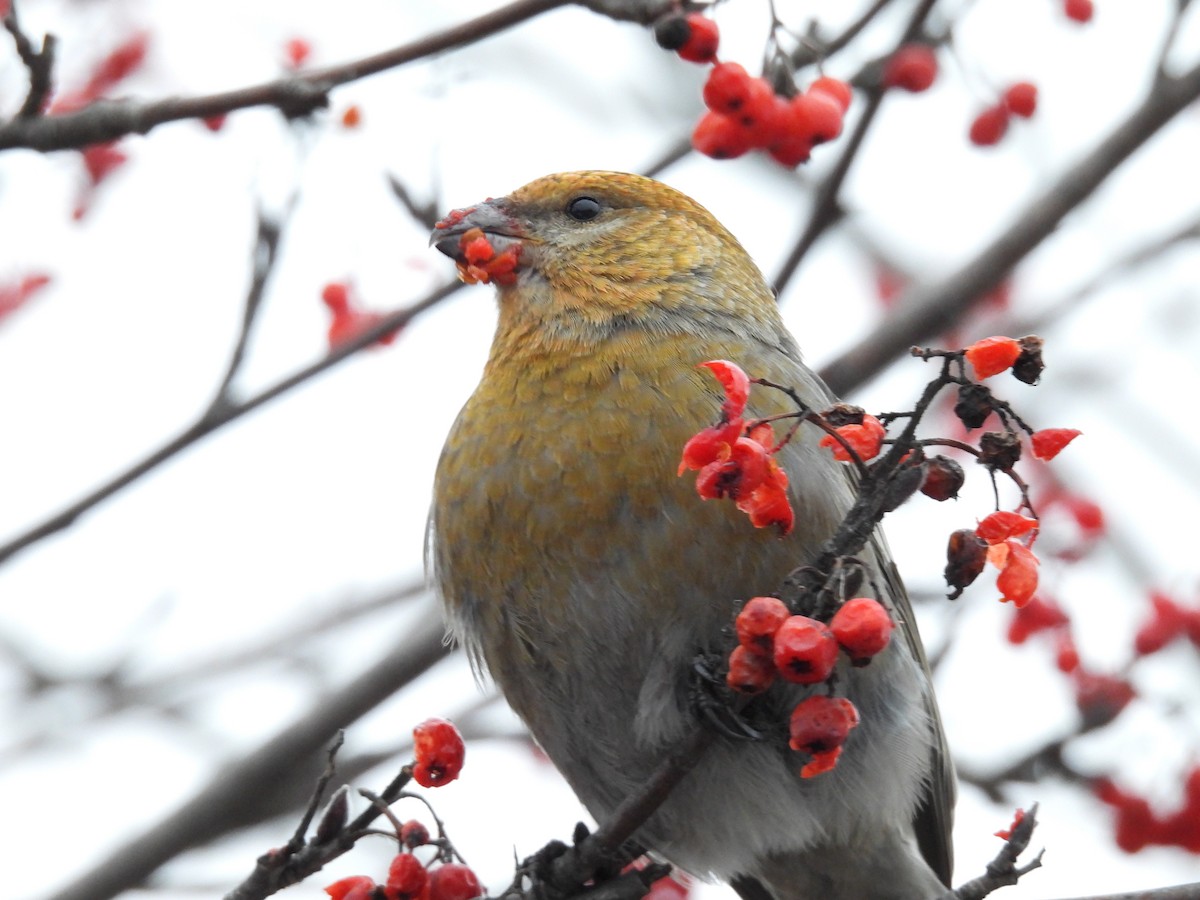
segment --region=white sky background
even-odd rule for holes
[[[642,29],[569,8],[456,53],[337,89],[330,112],[290,128],[267,109],[235,113],[217,135],[190,121],[121,142],[132,160],[103,184],[85,221],[70,221],[84,173],[77,154],[0,153],[0,282],[45,269],[55,281],[30,307],[0,324],[0,541],[18,533],[111,476],[192,421],[215,391],[240,324],[256,210],[296,205],[237,391],[253,393],[325,352],[324,282],[352,277],[367,306],[385,311],[414,301],[453,273],[386,188],[389,173],[444,210],[503,193],[545,173],[580,168],[641,169],[694,124],[704,71],[658,49]],[[218,650],[253,645],[288,623],[419,576],[425,511],[440,441],[481,370],[494,320],[489,288],[472,287],[418,321],[389,349],[365,353],[200,443],[64,531],[0,567],[0,634],[59,676],[87,678],[122,658],[147,683]],[[993,0],[968,5],[941,80],[927,95],[891,97],[845,191],[863,232],[926,279],[951,270],[1126,113],[1143,93],[1171,3],[1099,0],[1095,23],[1083,29],[1061,20],[1056,0]],[[0,835],[8,896],[39,897],[203,785],[219,760],[251,748],[304,710],[318,685],[342,682],[401,633],[408,612],[387,609],[318,645],[304,666],[262,665],[196,695],[191,726],[135,711],[79,728],[99,707],[94,691],[64,688],[25,706],[15,674],[0,665]],[[1042,387],[1003,389],[1032,423],[1086,431],[1055,466],[1064,481],[1099,500],[1156,585],[1195,602],[1199,435],[1192,410],[1200,349],[1200,257],[1193,243],[1110,285],[1044,333],[1050,367]],[[28,32],[59,35],[60,85],[72,86],[132,28],[152,33],[151,57],[126,88],[137,95],[198,94],[260,82],[279,74],[284,40],[297,35],[312,41],[316,66],[380,51],[492,8],[487,2],[281,3],[26,0],[19,6]],[[1008,647],[1001,639],[1010,615],[986,585],[970,590],[939,684],[950,741],[964,761],[989,766],[1072,726],[1074,704],[1042,646]],[[1140,153],[1015,274],[1015,311],[1035,315],[1119,254],[1199,214],[1200,111],[1191,108]],[[580,809],[549,766],[507,740],[472,743],[462,781],[433,795],[456,843],[494,891],[508,883],[512,858],[569,835]],[[1191,648],[1176,647],[1136,672],[1147,696],[1078,750],[1077,765],[1108,772],[1170,809],[1180,773],[1200,757],[1200,667]],[[1158,849],[1127,857],[1112,845],[1109,811],[1072,789],[1046,782],[1012,789],[1013,806],[1041,801],[1046,868],[998,896],[1033,899],[1200,880],[1198,858]],[[722,163],[691,157],[663,177],[699,199],[740,237],[768,274],[776,270],[806,215],[803,181],[758,157]],[[785,295],[785,313],[813,364],[825,363],[878,322],[871,266],[853,240],[835,234],[818,245]],[[1075,617],[1085,661],[1104,672],[1126,664],[1146,589],[1103,548],[1088,564],[1044,573]],[[919,498],[895,516],[890,538],[913,592],[937,591],[946,533],[987,513],[989,494],[980,476],[964,500],[937,508]],[[426,715],[452,715],[477,697],[465,664],[454,659],[421,686],[353,727],[357,749],[395,745]],[[993,87],[1021,78],[1040,84],[1039,112],[990,152],[967,146],[966,127]],[[264,849],[285,842],[293,823],[258,830],[171,870],[213,894],[235,884]],[[980,874],[1012,812],[963,788],[956,833],[959,878]],[[732,0],[718,11],[726,56],[756,68],[767,23],[764,3]],[[381,874],[387,847],[362,848],[288,895],[312,898],[340,874]],[[872,409],[903,407],[924,372],[909,362],[856,398]],[[788,21],[848,22],[858,4],[781,3]],[[7,43],[0,55],[0,112],[18,107],[25,78]],[[1180,37],[1182,65],[1200,54],[1196,15]],[[923,607],[931,643],[944,631],[946,604]],[[61,739],[27,755],[11,749],[46,729]],[[346,131],[337,116],[351,102],[362,107],[363,126]],[[822,172],[841,150],[821,147],[803,178]],[[863,53],[884,50],[894,22],[862,41]],[[848,75],[862,57],[837,58],[829,74]],[[381,787],[391,767],[361,783]]]

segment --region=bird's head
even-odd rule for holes
[[[702,206],[678,191],[652,179],[621,172],[585,171],[545,176],[505,196],[452,212],[436,226],[431,243],[456,261],[465,279],[497,282],[503,314],[566,328],[572,322],[597,328],[617,322],[675,331],[681,322],[740,323],[739,330],[757,319],[774,331],[778,320],[774,299],[759,270],[735,238]]]

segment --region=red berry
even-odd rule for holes
[[[697,368],[706,368],[716,377],[726,395],[721,410],[723,418],[727,421],[741,417],[747,404],[750,387],[749,375],[739,366],[727,360],[718,359],[704,362],[698,365]]]
[[[1002,336],[994,336],[977,341],[965,349],[965,357],[975,371],[977,380],[982,380],[1009,369],[1016,361],[1021,352],[1020,343],[1014,339]]]
[[[685,470],[702,469],[708,465],[728,455],[731,451],[733,443],[737,441],[744,427],[744,420],[735,418],[724,425],[709,426],[696,434],[685,444],[677,474],[682,475]]]
[[[956,461],[941,455],[937,455],[928,459],[923,465],[923,473],[920,492],[939,502],[957,497],[958,492],[964,484],[965,476],[963,469]]]
[[[810,92],[803,94],[797,94],[791,101],[795,123],[810,139],[813,145],[833,140],[841,134],[843,126],[843,110],[839,101],[827,92]]]
[[[1012,822],[1008,828],[1000,830],[994,833],[995,836],[1007,841],[1011,839],[1013,833],[1023,821],[1025,817],[1025,810],[1018,808],[1015,814]]]
[[[769,651],[765,652],[740,644],[731,653],[729,661],[729,670],[726,681],[730,688],[741,693],[754,694],[763,692],[772,684],[777,673]]]
[[[1068,495],[1060,501],[1075,520],[1080,529],[1088,536],[1100,535],[1107,528],[1102,508],[1095,502],[1078,495]]]
[[[894,87],[913,92],[921,92],[929,88],[936,78],[938,70],[937,60],[933,49],[925,44],[909,44],[899,48],[886,63],[883,74],[883,82],[886,87]]]
[[[747,139],[751,147],[758,148],[765,147],[778,133],[780,127],[780,118],[786,109],[786,101],[776,95],[770,85],[763,78],[754,78],[749,82],[747,99],[735,117],[747,133]]]
[[[1010,623],[1007,635],[1008,641],[1013,644],[1022,644],[1033,634],[1058,628],[1069,623],[1069,618],[1053,601],[1040,597],[1035,597],[1023,607],[1017,609]]]
[[[837,101],[844,114],[851,104],[853,95],[851,86],[845,81],[827,76],[823,76],[816,79],[808,88],[808,93],[815,93],[824,94]]]
[[[1070,634],[1064,631],[1059,633],[1055,650],[1055,660],[1056,666],[1061,672],[1069,674],[1078,670],[1080,662],[1078,651]]]
[[[1031,445],[1035,457],[1041,460],[1048,461],[1052,459],[1074,439],[1082,433],[1077,429],[1053,428],[1037,431],[1031,437]]]
[[[813,145],[811,140],[806,136],[786,136],[775,140],[768,144],[767,149],[770,156],[782,165],[792,169],[810,158]]]
[[[389,867],[388,876],[384,889],[387,900],[429,900],[431,887],[429,874],[423,864],[409,853],[400,853],[393,858]]]
[[[483,894],[483,889],[475,873],[465,865],[454,863],[446,863],[436,868],[430,873],[429,900],[471,900]]]
[[[343,312],[349,309],[349,285],[344,282],[333,282],[325,285],[321,294],[322,300],[331,311],[338,312]]]
[[[705,499],[727,498],[739,501],[747,498],[765,482],[768,471],[768,458],[766,449],[756,441],[741,436],[733,443],[727,455],[705,466],[697,476],[696,487],[699,496]]]
[[[735,118],[719,113],[710,111],[703,116],[693,132],[692,145],[698,152],[716,159],[732,159],[741,156],[750,149],[750,141],[746,130]]]
[[[703,99],[708,108],[716,112],[731,114],[735,113],[743,107],[749,98],[752,78],[741,65],[735,62],[726,62],[713,65],[703,89]]]
[[[1185,612],[1185,628],[1188,638],[1195,646],[1200,647],[1200,610],[1193,609]]]
[[[341,118],[342,125],[347,128],[356,128],[361,124],[362,116],[360,107],[356,104],[352,104],[343,111]]]
[[[860,460],[865,461],[872,459],[880,452],[886,431],[876,416],[865,414],[861,424],[847,424],[834,429],[855,452]],[[819,446],[830,448],[836,460],[847,462],[853,460],[843,443],[830,434],[826,434],[819,442]]]
[[[1135,651],[1140,655],[1147,655],[1159,651],[1177,637],[1187,632],[1189,611],[1174,602],[1170,597],[1155,591],[1150,597],[1152,612],[1151,616],[1139,629],[1135,637]]]
[[[1093,728],[1102,726],[1113,720],[1135,696],[1135,690],[1129,682],[1113,676],[1091,674],[1078,669],[1074,675],[1077,707],[1083,715],[1086,728]]]
[[[334,900],[373,900],[376,884],[369,876],[351,876],[337,881],[325,887],[324,891]]]
[[[755,528],[777,527],[781,535],[788,535],[794,526],[795,515],[787,494],[788,479],[786,474],[774,459],[770,458],[768,462],[768,473],[765,482],[747,498],[738,502],[738,509],[748,514],[751,523]]]
[[[735,619],[735,627],[740,645],[762,652],[771,652],[775,633],[791,614],[786,604],[777,598],[761,596],[749,599]]]
[[[830,629],[837,642],[856,666],[865,665],[888,645],[894,624],[885,608],[873,598],[861,597],[845,601],[830,621]]]
[[[982,571],[987,559],[987,543],[983,540],[971,529],[961,529],[952,533],[948,541],[947,552],[947,563],[943,573],[948,586],[952,589],[949,599],[954,599],[961,595],[963,589],[974,581]]]
[[[997,144],[1003,137],[1007,130],[1009,119],[1009,112],[1003,105],[997,105],[986,109],[979,113],[970,126],[969,135],[970,141],[979,146],[991,146]]]
[[[428,830],[424,824],[416,820],[408,820],[401,826],[400,835],[400,841],[405,847],[412,849],[429,843],[430,836]]]
[[[691,13],[684,17],[689,29],[687,40],[676,51],[683,60],[699,63],[708,63],[715,60],[719,42],[719,31],[716,22],[698,13]]]
[[[830,630],[824,623],[805,616],[790,616],[776,631],[774,642],[774,663],[781,676],[788,681],[803,684],[812,684],[825,681],[832,672],[837,659],[838,645]]]
[[[1038,529],[1038,520],[1007,511],[996,511],[985,517],[976,528],[976,534],[988,544],[998,544],[1011,538],[1019,537]]]
[[[305,63],[311,53],[311,46],[307,40],[296,37],[288,40],[285,44],[285,55],[288,66],[293,69],[298,69]]]
[[[1031,599],[1038,585],[1038,560],[1031,550],[1013,540],[1007,540],[1003,546],[1007,548],[1007,553],[1002,570],[997,578],[997,589],[1001,592],[1003,601],[1012,601],[1017,608],[1025,606]]]
[[[850,730],[858,724],[859,716],[852,702],[846,698],[817,695],[805,699],[796,706],[791,715],[789,725],[789,745],[793,750],[814,754],[826,753],[840,748],[845,742]]]
[[[1094,5],[1092,0],[1065,0],[1063,9],[1066,16],[1070,19],[1077,22],[1084,23],[1088,22],[1092,19],[1094,12]]]
[[[82,150],[83,161],[92,185],[97,185],[116,169],[127,161],[128,157],[120,150],[116,149],[115,141],[89,145]]]
[[[452,723],[441,719],[430,718],[413,729],[415,762],[412,772],[416,781],[424,787],[434,787],[446,784],[456,779],[460,773],[464,762],[465,748],[461,735]]]
[[[1012,85],[1004,92],[1002,100],[1005,107],[1014,115],[1024,118],[1028,118],[1032,116],[1036,109],[1038,94],[1037,86],[1030,82],[1019,82]]]

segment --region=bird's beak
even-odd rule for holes
[[[461,239],[464,234],[476,228],[486,234],[498,254],[512,245],[519,242],[524,235],[519,223],[507,210],[505,198],[492,199],[472,207],[454,210],[436,224],[429,243],[447,256],[459,263],[465,262]]]

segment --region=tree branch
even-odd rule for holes
[[[443,628],[439,614],[431,608],[428,614],[420,617],[407,636],[361,675],[310,710],[251,753],[230,763],[192,798],[109,854],[108,858],[53,895],[52,900],[106,900],[141,883],[159,867],[189,848],[201,844],[227,829],[229,820],[239,820],[247,807],[257,807],[280,780],[280,773],[305,764],[330,743],[334,735],[420,676],[450,651],[442,640]]]
[[[211,117],[250,107],[271,105],[290,117],[305,115],[328,104],[328,93],[335,87],[442,52],[471,44],[543,13],[568,4],[569,0],[516,0],[506,6],[396,48],[341,65],[323,68],[241,89],[196,97],[153,100],[102,100],[77,111],[53,116],[19,117],[0,127],[0,150],[24,147],[42,152],[77,148],[134,134],[145,134],[160,124],[186,119]]]
[[[463,286],[461,282],[451,282],[431,292],[424,298],[408,307],[390,313],[373,326],[338,346],[325,356],[245,400],[212,405],[198,420],[176,436],[104,484],[50,517],[0,546],[0,564],[40,540],[68,527],[81,515],[136,481],[147,473],[206,436],[286,393],[341,362],[358,351],[404,326],[417,316],[454,293]]]
[[[52,86],[52,73],[57,42],[54,36],[47,34],[43,38],[41,51],[35,49],[33,43],[20,27],[18,19],[15,0],[11,0],[7,14],[3,18],[3,25],[13,38],[17,52],[29,75],[29,91],[15,118],[19,121],[40,116]]]
[[[836,395],[844,395],[874,377],[911,345],[923,343],[942,330],[954,313],[997,284],[1025,256],[1051,234],[1067,214],[1084,202],[1111,172],[1200,95],[1200,63],[1178,77],[1158,81],[1146,99],[1093,150],[1049,187],[977,256],[938,283],[908,291],[891,314],[872,333],[822,369],[821,375]]]
[[[881,105],[886,89],[876,82],[867,93],[867,104],[833,169],[818,186],[812,210],[804,230],[774,280],[774,291],[780,295],[813,245],[828,228],[841,218],[842,212],[839,201],[839,193],[851,166],[856,159],[866,135]],[[913,13],[897,45],[904,45],[920,32],[936,0],[922,0]],[[873,8],[867,11],[872,17],[879,9]]]

